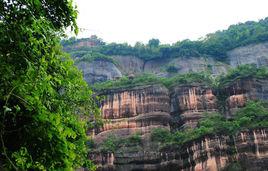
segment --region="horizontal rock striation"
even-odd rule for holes
[[[230,116],[236,112],[238,108],[240,108],[244,106],[247,100],[268,100],[268,80],[266,79],[247,78],[245,79],[240,79],[236,80],[227,86],[225,88],[224,93],[226,97],[227,97],[226,102],[227,115]]]
[[[136,170],[148,170],[163,171],[167,170],[171,171],[176,170],[193,171],[201,171],[206,170],[210,171],[225,170],[223,169],[229,170],[228,167],[234,163],[238,163],[241,167],[251,171],[260,171],[267,170],[268,162],[268,144],[267,129],[257,129],[239,133],[238,135],[233,137],[225,136],[218,136],[206,137],[192,142],[186,145],[180,150],[150,151],[143,151],[129,154],[123,153],[95,154],[90,156],[99,161],[97,162],[104,164],[98,169],[103,171],[110,170],[122,171],[129,170],[133,171]]]
[[[169,110],[170,112],[169,95],[168,89],[163,86],[157,85],[151,86],[142,86],[127,90],[117,90],[108,92],[108,94],[105,94],[105,98],[102,103],[101,106],[102,117],[105,119],[104,124],[101,129],[97,131],[98,134],[94,137],[98,141],[104,138],[109,134],[115,134],[121,136],[125,136],[137,132],[146,133],[150,132],[150,129],[159,126],[164,126],[169,128],[169,123],[170,117]]]
[[[91,158],[99,165],[99,170],[178,170],[193,170],[197,171],[202,170],[219,170],[230,167],[233,162],[247,168],[249,170],[265,170],[268,166],[268,146],[267,129],[258,129],[242,132],[232,137],[224,135],[214,136],[207,136],[185,144],[183,148],[178,149],[175,147],[171,149],[159,150],[159,144],[150,140],[150,133],[153,128],[165,128],[169,130],[176,129],[194,128],[200,119],[204,117],[206,112],[208,114],[219,111],[222,106],[226,109],[226,117],[231,116],[239,108],[244,106],[247,100],[268,100],[268,79],[245,78],[234,80],[219,91],[212,88],[201,84],[182,85],[178,85],[168,89],[161,85],[157,85],[139,86],[134,88],[116,89],[103,92],[105,97],[101,104],[101,112],[105,122],[102,128],[95,130],[95,135],[94,139],[97,145],[111,134],[121,137],[126,137],[137,132],[141,133],[142,137],[142,141],[140,145],[131,147],[123,147],[114,153],[100,153],[96,152],[91,154]]]

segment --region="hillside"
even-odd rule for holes
[[[84,78],[100,98],[99,103],[103,120],[103,125],[90,131],[94,141],[90,145],[95,148],[90,154],[90,158],[97,164],[99,170],[226,170],[267,170],[268,156],[268,138],[266,134],[268,125],[268,111],[267,107],[268,97],[268,35],[268,18],[256,22],[248,22],[230,26],[227,30],[219,31],[197,41],[186,40],[170,45],[162,45],[158,39],[152,39],[145,45],[137,42],[134,47],[127,44],[106,43],[95,36],[84,39],[71,39],[62,41],[65,50],[71,54],[77,67],[83,72]]]
[[[117,79],[123,76],[148,74],[149,73],[162,77],[172,77],[178,74],[193,72],[208,72],[215,76],[226,73],[228,69],[236,67],[243,64],[255,64],[258,66],[268,66],[268,35],[267,18],[258,22],[248,22],[230,26],[227,30],[219,31],[213,34],[209,34],[203,39],[196,41],[184,40],[171,45],[161,45],[158,39],[152,39],[145,45],[138,42],[134,47],[127,44],[106,43],[96,36],[90,38],[80,39],[71,38],[71,39],[62,41],[65,50],[70,53],[79,69],[83,71],[85,80],[90,84],[104,81]]]

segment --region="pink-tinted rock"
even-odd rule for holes
[[[183,127],[191,127],[191,128],[195,127],[197,123],[204,115],[204,113],[206,113],[218,111],[217,100],[217,99],[211,88],[207,87],[208,86],[196,85],[190,85],[186,86],[179,86],[175,87],[171,93],[171,112],[175,115],[180,115],[180,116],[182,120]]]

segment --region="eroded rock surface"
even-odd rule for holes
[[[218,111],[217,100],[217,99],[212,89],[206,86],[200,85],[190,85],[186,86],[175,86],[171,92],[171,113],[176,116],[177,115],[181,116],[181,120],[178,124],[185,128],[194,128],[199,120],[204,117],[204,113],[207,113],[214,112]]]
[[[118,69],[113,63],[105,60],[95,60],[91,62],[82,61],[78,63],[77,62],[77,67],[83,72],[83,76],[85,80],[88,84],[92,84],[97,82],[101,82],[109,80],[113,80],[122,77],[122,73]]]
[[[239,79],[235,81],[229,85],[225,88],[224,92],[226,96],[227,97],[226,102],[227,115],[230,116],[235,113],[238,109],[245,106],[247,100],[268,100],[268,80],[266,79],[246,78],[248,79]]]
[[[214,75],[218,75],[226,73],[228,66],[228,65],[221,62],[218,62],[211,58],[199,57],[177,57],[179,58],[169,59],[159,59],[151,60],[146,62],[144,68],[144,72],[154,73],[155,74],[161,76],[172,76],[172,74],[178,73],[182,74],[192,72],[196,72],[209,71]],[[169,66],[173,66],[178,70],[174,73],[168,73],[165,69]]]
[[[169,125],[170,115],[169,113],[170,109],[168,89],[163,86],[157,85],[151,86],[142,86],[127,90],[114,90],[109,92],[105,94],[106,96],[101,106],[102,117],[106,120],[102,128],[98,132],[100,133],[95,136],[95,140],[99,142],[109,134],[114,134],[118,136],[126,136],[136,132],[139,132],[143,134],[150,132],[150,129],[159,126],[167,127],[169,130]]]
[[[194,128],[200,119],[206,115],[203,114],[218,111],[221,104],[226,107],[227,115],[244,106],[247,100],[261,99],[262,100],[268,100],[268,79],[263,79],[248,78],[235,80],[219,91],[207,86],[198,84],[175,86],[169,90],[161,85],[155,85],[141,86],[133,88],[117,89],[104,92],[105,98],[101,105],[102,116],[106,121],[102,128],[96,131],[95,140],[97,144],[102,142],[108,135],[113,134],[119,137],[126,137],[137,132],[141,133],[142,142],[139,146],[131,147],[123,147],[114,153],[92,153],[91,156],[99,166],[99,170],[117,170],[121,171],[140,170],[192,170],[196,171],[203,170],[220,170],[232,164],[232,162],[238,162],[249,170],[263,170],[268,168],[268,144],[267,129],[258,129],[242,132],[233,137],[223,135],[202,137],[187,144],[180,150],[170,149],[160,150],[159,145],[150,139],[150,134],[153,128],[164,128],[171,130],[174,126],[180,129]],[[224,102],[220,104],[219,94],[225,94]],[[176,118],[180,118],[178,122],[174,122]]]
[[[268,152],[268,144],[267,129],[257,129],[249,131],[243,132],[234,137],[222,136],[204,137],[184,146],[182,151],[177,151],[174,149],[171,151],[168,150],[164,151],[142,151],[138,153],[131,154],[127,153],[103,154],[95,154],[94,158],[98,159],[98,163],[106,163],[99,169],[104,171],[109,170],[123,171],[128,170],[146,170],[163,171],[167,170],[172,171],[182,170],[189,171],[201,171],[205,170],[212,171],[218,171],[226,168],[234,162],[239,162],[240,165],[250,171],[260,171],[267,170]]]
[[[137,57],[133,56],[113,56],[113,57],[118,64],[118,68],[124,75],[128,75],[132,74],[137,75],[143,73],[144,69],[144,60],[141,59]]]
[[[154,74],[158,76],[167,77],[171,77],[177,74],[182,74],[192,72],[203,72],[201,71],[211,72],[212,75],[216,76],[221,75],[226,73],[229,68],[234,67],[245,64],[256,64],[258,67],[263,66],[268,66],[268,42],[263,43],[253,44],[236,48],[227,52],[227,58],[225,62],[219,61],[215,58],[209,57],[188,57],[166,58],[159,58],[147,61],[134,56],[112,56],[112,57],[117,65],[110,61],[106,61],[105,59],[88,62],[84,61],[77,64],[78,68],[82,70],[84,74],[86,81],[90,84],[101,81],[112,80],[119,77],[123,75],[127,76],[131,74],[137,75],[145,73],[150,73]],[[76,45],[80,47],[86,46],[84,47],[91,46],[91,43],[86,41]],[[172,66],[174,70],[173,72],[168,72],[166,68]]]
[[[232,67],[235,67],[239,65],[246,64],[255,64],[258,66],[268,66],[268,42],[265,43],[253,44],[241,47],[236,48],[232,50],[227,53],[229,62]]]

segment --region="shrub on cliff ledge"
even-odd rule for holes
[[[196,128],[173,132],[171,133],[165,129],[159,128],[154,129],[151,134],[152,141],[154,141],[162,143],[163,147],[173,145],[180,147],[186,143],[210,135],[227,135],[231,136],[236,134],[241,131],[244,131],[249,129],[264,128],[268,128],[268,104],[264,102],[256,101],[249,101],[244,108],[242,108],[235,114],[234,118],[230,119],[231,120],[226,119],[223,115],[215,113],[216,114],[210,114],[203,118],[198,124]]]
[[[228,72],[225,76],[221,76],[219,79],[219,85],[223,86],[227,84],[232,82],[237,79],[253,77],[251,78],[258,78],[262,79],[264,78],[268,78],[268,68],[266,67],[257,67],[256,65],[252,64],[244,64],[246,65],[241,65],[235,68],[228,71]]]
[[[127,137],[118,137],[113,134],[108,135],[108,137],[99,145],[97,150],[98,150],[104,153],[108,153],[115,152],[119,149],[123,147],[138,146],[141,144],[141,136],[138,132]]]
[[[114,89],[127,88],[132,88],[137,86],[150,85],[161,84],[167,87],[167,88],[171,88],[173,86],[178,85],[193,84],[197,84],[212,85],[212,79],[209,75],[208,73],[202,72],[200,73],[193,73],[179,74],[173,77],[169,78],[163,78],[156,76],[152,74],[145,74],[137,76],[132,79],[126,78],[128,77],[123,77],[117,80],[111,80],[104,82],[100,83],[96,83],[92,86],[94,90],[99,91]]]

